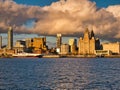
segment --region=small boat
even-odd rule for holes
[[[14,57],[42,57],[44,55],[40,54],[31,53],[27,53],[23,52],[25,53],[19,53],[11,55]]]

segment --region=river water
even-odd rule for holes
[[[120,59],[118,58],[2,58],[4,59],[0,59],[0,90],[120,90]]]

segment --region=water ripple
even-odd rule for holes
[[[110,58],[107,59],[103,58],[61,58],[51,59],[39,58],[41,59],[35,58],[26,58],[18,59],[20,58],[17,58],[13,59],[0,59],[0,90],[120,90],[120,61],[117,57],[116,59]]]

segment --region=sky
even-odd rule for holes
[[[15,35],[15,40],[21,38],[36,36],[44,35],[51,36],[48,40],[52,42],[53,43],[48,43],[52,45],[55,44],[55,38],[53,37],[52,36],[56,36],[57,33],[61,33],[65,36],[70,36],[67,38],[63,39],[63,42],[66,42],[69,37],[78,37],[78,38],[83,35],[84,30],[87,28],[94,31],[96,36],[104,41],[119,41],[120,39],[120,0],[0,0],[0,33],[7,33],[7,29],[9,26],[13,26]],[[6,40],[6,35],[3,34],[5,39],[3,40]],[[17,36],[21,33],[20,37]]]
[[[59,0],[13,0],[19,4],[33,5],[34,5],[37,6],[35,5],[40,6],[44,6],[49,5],[54,2],[57,2]],[[100,7],[108,7],[110,5],[115,5],[120,4],[120,0],[92,0],[90,1],[96,2],[97,6]]]
[[[44,6],[49,5],[53,2],[55,2],[59,0],[13,0],[19,4],[34,5],[35,6]]]

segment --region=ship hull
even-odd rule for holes
[[[19,53],[11,55],[14,57],[36,57],[41,58],[42,56],[42,54],[38,54],[28,53]]]

